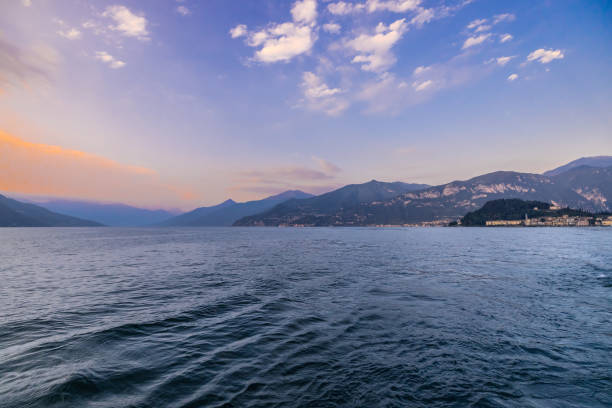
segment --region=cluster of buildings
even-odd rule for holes
[[[562,215],[564,216],[548,216],[532,218],[531,219],[526,216],[524,220],[496,220],[486,221],[486,226],[527,226],[566,227],[577,227],[600,226],[612,226],[612,216],[603,217],[595,216],[591,217]]]

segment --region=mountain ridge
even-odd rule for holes
[[[524,200],[543,201],[565,206],[597,212],[610,210],[612,199],[612,167],[602,168],[579,166],[555,176],[545,176],[540,174],[499,171],[482,175],[466,180],[459,180],[417,191],[406,192],[387,199],[326,211],[309,211],[298,204],[291,208],[279,206],[263,214],[238,220],[235,225],[244,226],[267,225],[273,226],[284,225],[309,225],[313,226],[334,225],[350,226],[367,225],[400,225],[427,222],[446,221],[450,219],[457,219],[469,212],[481,207],[487,201],[503,198],[519,198]]]
[[[197,227],[230,226],[240,218],[265,211],[284,201],[296,198],[308,198],[314,195],[297,190],[289,190],[284,192],[258,200],[254,200],[242,203],[238,203],[231,199],[229,199],[218,205],[209,207],[201,207],[168,220],[158,225],[168,227],[188,226]]]
[[[588,157],[583,157],[551,170],[541,173],[546,176],[555,176],[572,169],[578,167],[582,166],[597,167],[608,167],[612,166],[612,156],[592,156]]]
[[[57,213],[79,218],[85,219],[97,222],[107,226],[145,226],[164,221],[178,215],[175,213],[164,210],[151,210],[132,206],[124,204],[109,204],[75,200],[67,200],[59,199],[40,202],[29,202]]]
[[[92,221],[78,218],[56,213],[37,205],[18,201],[0,194],[0,227],[81,227],[102,226],[102,224]]]

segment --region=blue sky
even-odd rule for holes
[[[8,166],[12,174],[28,173],[19,183],[0,180],[0,190],[43,194],[125,202],[137,205],[186,208],[215,203],[229,197],[239,200],[253,199],[294,188],[317,193],[342,185],[373,179],[437,184],[497,170],[539,172],[582,156],[612,154],[612,7],[606,1],[362,0],[356,1],[194,0],[124,1],[42,0],[10,0],[0,6],[0,130],[28,144],[28,153],[6,153],[21,160]],[[48,165],[31,151],[51,145],[114,162],[112,176],[90,164],[71,164],[53,178]],[[69,180],[74,173],[90,174],[100,192],[93,190],[91,179]],[[69,154],[53,158],[53,169],[77,156]]]

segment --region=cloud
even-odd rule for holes
[[[418,76],[426,72],[432,68],[424,66],[420,66],[416,68],[413,73],[414,73],[415,76]]]
[[[340,1],[329,4],[327,8],[329,12],[335,15],[346,15],[364,11],[371,13],[382,11],[401,13],[417,10],[420,8],[421,0],[368,0],[363,3],[355,3]]]
[[[323,112],[331,116],[336,116],[343,112],[348,106],[348,102],[345,100],[336,96],[342,92],[340,88],[330,88],[319,76],[312,72],[304,72],[301,86],[304,94],[304,102],[307,108],[311,110]]]
[[[546,64],[551,62],[556,59],[563,59],[564,57],[562,50],[558,50],[548,49],[550,50],[542,49],[538,49],[529,54],[527,58],[528,61],[538,61],[542,64]]]
[[[313,47],[315,40],[315,36],[310,26],[302,26],[291,23],[286,23],[274,26],[269,29],[255,33],[250,39],[249,43],[252,47],[263,46],[255,54],[255,59],[261,62],[272,63],[270,62],[288,61],[297,56],[306,53]]]
[[[62,31],[63,30],[58,31],[57,33],[61,36],[67,39],[71,40],[75,40],[81,38],[81,31],[75,28],[71,29]]]
[[[431,80],[427,80],[425,81],[419,82],[415,81],[412,85],[416,92],[417,91],[418,92],[423,91],[432,86],[435,83]]]
[[[493,24],[497,24],[503,22],[510,22],[515,20],[516,16],[514,14],[508,13],[504,13],[506,14],[501,14],[495,15],[493,20]]]
[[[392,23],[388,26],[381,22],[377,26],[374,34],[362,34],[355,38],[347,42],[347,46],[358,53],[352,60],[353,63],[361,63],[363,71],[381,72],[385,71],[396,62],[396,58],[390,51],[394,44],[398,42],[407,30],[407,24],[405,19],[401,19]]]
[[[235,38],[245,35],[247,36],[247,45],[260,48],[255,52],[254,59],[262,63],[287,62],[299,55],[309,52],[312,48],[316,40],[316,34],[314,30],[317,15],[316,8],[316,0],[298,0],[293,5],[291,11],[293,22],[288,22],[277,24],[271,24],[267,28],[251,33],[247,33],[246,26],[240,25],[229,31],[230,35]]]
[[[327,23],[323,25],[324,32],[325,31],[332,34],[336,34],[340,33],[341,29],[341,27],[339,24],[335,23]]]
[[[514,38],[513,37],[511,34],[502,34],[500,38],[500,42],[503,43],[510,41]]]
[[[342,172],[341,168],[330,162],[324,159],[317,157],[313,157],[313,159],[318,165],[321,170],[325,173],[331,175],[336,174]]]
[[[367,0],[367,9],[369,12],[382,11],[390,11],[392,12],[401,13],[417,9],[421,2],[421,0]]]
[[[487,19],[476,19],[469,23],[467,26],[468,29],[474,29],[486,23],[487,21]]]
[[[10,134],[0,131],[0,190],[15,193],[45,195],[61,197],[70,197],[104,201],[119,201],[134,205],[148,204],[162,200],[167,204],[180,204],[194,196],[189,190],[163,183],[155,171],[147,168],[122,164],[107,158],[80,151],[67,149],[57,146],[28,142]]]
[[[504,66],[514,58],[516,57],[514,56],[503,56],[495,59],[495,62],[500,66]]]
[[[0,95],[10,86],[16,86],[30,88],[35,84],[45,84],[50,82],[60,62],[60,56],[54,49],[47,46],[41,45],[29,48],[22,48],[6,41],[0,33]]]
[[[187,16],[187,15],[191,14],[191,11],[186,7],[182,5],[181,5],[176,8],[177,12],[183,16]]]
[[[238,38],[246,35],[247,33],[247,26],[243,24],[239,24],[230,30],[230,34],[231,38]]]
[[[491,30],[492,26],[490,25],[479,25],[475,30],[476,33],[480,32],[487,31]]]
[[[416,14],[410,21],[411,24],[419,27],[431,21],[436,17],[436,13],[433,9],[429,8],[430,9],[422,8],[418,8]]]
[[[141,40],[148,40],[149,33],[147,29],[148,20],[144,16],[140,16],[133,13],[126,7],[121,5],[114,5],[106,8],[102,16],[110,18],[115,21],[115,25],[108,26],[110,29],[118,31],[123,35],[137,38]]]
[[[23,6],[28,7],[30,7],[32,5],[32,1],[30,0],[21,0]]]
[[[518,75],[514,73],[510,75],[509,75],[507,79],[507,80],[511,82],[516,80],[517,78],[518,80]]]
[[[312,24],[316,21],[317,13],[317,4],[316,0],[303,0],[299,1],[296,1],[292,7],[291,12],[293,19],[296,23],[308,24]]]
[[[108,64],[111,68],[116,69],[121,68],[126,65],[125,62],[116,59],[116,58],[104,51],[99,51],[97,52],[96,53],[95,58],[103,62]]]
[[[429,66],[416,68],[409,77],[403,78],[387,72],[380,75],[374,80],[365,82],[357,95],[356,99],[366,104],[365,112],[372,114],[398,114],[406,108],[427,101],[437,93],[443,90],[459,86],[479,78],[491,72],[495,68],[490,64],[473,64],[467,54],[461,54],[445,62],[434,64]]]
[[[253,192],[267,194],[275,194],[290,190],[298,189],[315,193],[320,193],[328,191],[338,187],[336,180],[337,175],[342,171],[338,166],[324,159],[317,157],[311,157],[317,168],[313,168],[309,166],[283,166],[237,172],[234,179],[234,183],[228,190],[233,193],[240,192]]]
[[[359,12],[365,9],[365,4],[357,3],[349,3],[342,1],[337,2],[329,4],[327,8],[330,13],[336,15],[346,15],[354,13]]]
[[[472,37],[467,38],[464,43],[462,47],[462,49],[466,49],[480,44],[487,40],[490,36],[492,34],[488,33],[486,34],[482,34],[478,36]]]

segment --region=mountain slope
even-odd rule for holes
[[[162,210],[151,210],[139,208],[121,204],[106,204],[82,201],[62,200],[55,200],[39,203],[38,205],[54,212],[71,216],[95,221],[108,226],[143,226],[162,222],[175,216],[177,214]]]
[[[516,198],[554,203],[558,205],[595,212],[610,211],[612,200],[612,168],[595,168],[582,166],[552,177],[535,174],[508,172],[495,172],[464,181],[458,181],[414,192],[406,192],[390,198],[356,205],[316,212],[301,208],[286,209],[281,206],[261,215],[240,220],[237,225],[370,225],[391,224],[396,225],[456,219],[483,206],[488,201],[505,198]]]
[[[291,199],[299,199],[312,197],[312,195],[298,190],[292,190],[260,200],[251,201],[242,203],[237,203],[232,200],[228,200],[220,205],[212,207],[203,207],[168,220],[161,225],[166,226],[196,226],[200,227],[207,226],[230,226],[240,218],[256,214],[268,210],[276,205]]]
[[[555,176],[578,167],[585,166],[603,168],[612,166],[612,156],[595,156],[593,157],[587,157],[578,159],[552,170],[543,173],[543,175],[548,176]]]
[[[91,221],[56,213],[36,205],[17,201],[4,196],[0,195],[0,227],[71,227],[94,226],[101,226],[101,224]]]
[[[157,225],[162,226],[193,226],[201,218],[215,211],[227,208],[236,205],[237,203],[231,199],[229,199],[215,206],[197,208],[191,211],[174,217],[157,224]]]
[[[367,203],[389,199],[403,193],[423,189],[429,186],[421,184],[412,184],[397,182],[389,183],[373,180],[366,183],[349,185],[325,194],[306,199],[294,199],[278,205],[265,213],[241,219],[234,224],[238,226],[261,225],[275,225],[284,224],[296,217],[323,217],[358,206],[363,203]]]

